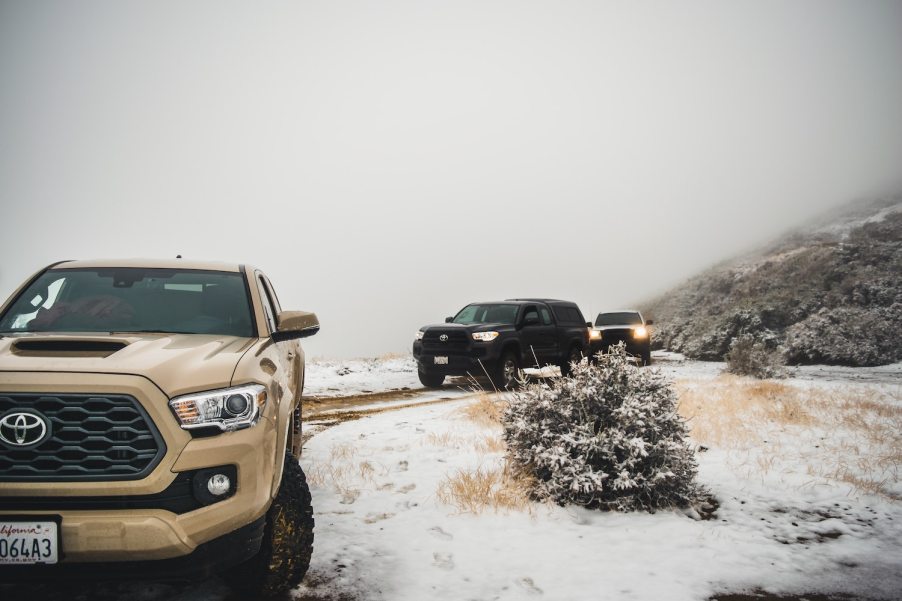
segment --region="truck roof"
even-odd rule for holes
[[[70,260],[61,262],[52,266],[51,269],[83,269],[106,268],[127,268],[188,269],[214,271],[237,272],[241,271],[241,265],[236,263],[182,259],[146,259],[133,258],[129,259],[106,259],[84,260]]]

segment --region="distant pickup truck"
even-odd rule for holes
[[[551,299],[510,299],[505,301],[473,303],[466,306],[443,324],[425,326],[418,331],[413,346],[413,354],[418,364],[419,379],[425,387],[440,387],[446,376],[463,375],[488,376],[497,388],[504,389],[514,387],[519,380],[521,367],[530,366],[559,365],[564,375],[569,374],[571,362],[582,360],[589,347],[589,330],[582,314],[576,303]]]
[[[604,312],[598,314],[594,326],[590,332],[590,354],[593,358],[598,352],[607,352],[610,347],[622,342],[625,344],[627,352],[639,358],[645,366],[651,364],[650,347],[651,336],[647,327],[653,324],[653,320],[645,320],[639,311],[633,310],[622,310],[624,311]]]

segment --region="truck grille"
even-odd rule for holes
[[[612,329],[604,330],[602,334],[602,341],[605,343],[615,344],[620,341],[631,342],[632,340],[632,329],[625,328],[623,329]]]
[[[424,332],[423,343],[423,347],[424,351],[434,354],[465,354],[469,347],[469,336],[467,332],[458,330],[438,331],[430,331]],[[442,340],[441,336],[447,336],[447,340]]]
[[[49,429],[49,437],[31,447],[20,448],[0,438],[0,481],[67,481],[90,480],[131,480],[145,477],[157,464],[166,452],[165,443],[147,413],[133,397],[125,395],[55,394],[0,394],[0,422],[9,412],[24,411],[44,417]]]

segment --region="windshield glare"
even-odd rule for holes
[[[503,324],[514,325],[519,306],[510,304],[474,304],[467,306],[458,313],[453,320],[453,323],[464,324]]]
[[[598,315],[595,324],[597,326],[610,326],[614,325],[635,326],[642,325],[642,320],[639,313],[633,312],[614,312],[610,313],[602,313]]]
[[[252,314],[242,275],[238,273],[192,270],[121,268],[103,269],[68,269],[48,270],[27,288],[0,318],[0,332],[154,332],[225,335],[244,337],[253,337]]]

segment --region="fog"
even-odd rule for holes
[[[902,2],[814,1],[685,2],[467,1],[445,2],[20,2],[0,3],[0,164],[0,296],[6,297],[29,274],[59,259],[107,257],[184,257],[246,262],[269,274],[285,308],[317,311],[323,331],[305,344],[308,355],[346,357],[408,351],[417,327],[440,321],[470,301],[544,295],[577,301],[586,314],[629,306],[842,203],[899,189],[902,176]]]

